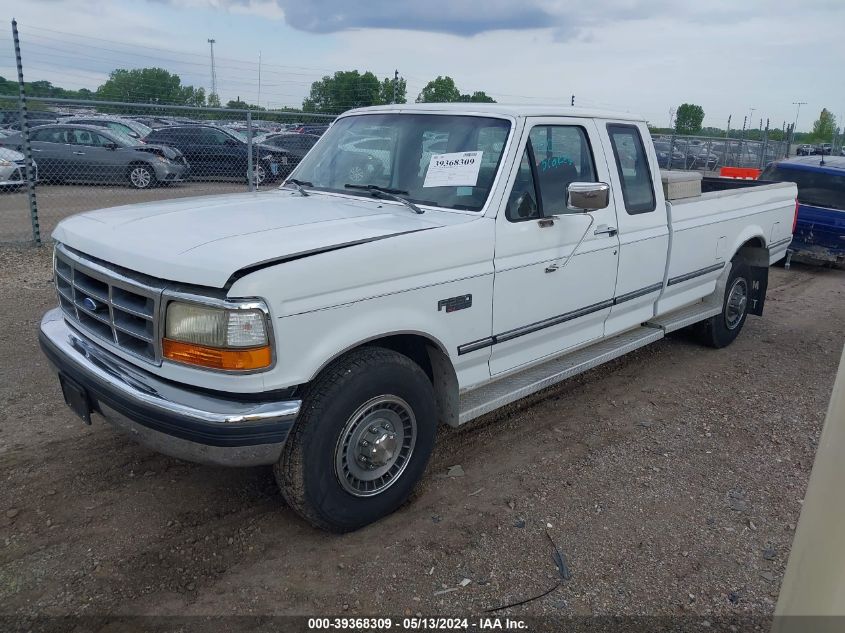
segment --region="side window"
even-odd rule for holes
[[[60,130],[48,128],[46,129],[40,129],[33,132],[32,137],[33,141],[57,143],[63,143],[64,141]]]
[[[209,145],[214,145],[221,146],[226,144],[232,137],[218,130],[207,129],[202,132],[201,139],[202,144]]]
[[[586,134],[583,128],[576,126],[536,126],[529,132],[529,141],[532,147],[541,206],[544,216],[567,213],[567,188],[571,182],[596,182],[596,174],[592,154]]]
[[[102,147],[114,143],[114,141],[106,136],[95,133],[92,132],[93,142],[94,145]]]
[[[71,137],[72,138],[71,142],[76,145],[91,146],[95,146],[99,143],[96,142],[96,134],[84,129],[73,129]]]
[[[529,147],[526,147],[520,162],[516,178],[509,197],[506,209],[506,218],[513,222],[540,218],[540,214],[537,194]]]
[[[613,149],[615,160],[622,185],[622,189],[626,210],[629,215],[651,212],[656,209],[656,202],[648,160],[639,131],[635,125],[608,124],[607,129]]]

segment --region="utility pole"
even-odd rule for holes
[[[801,106],[807,104],[807,102],[799,102],[793,102],[793,104],[797,106],[796,113],[795,121],[793,125],[789,141],[790,146],[794,142],[794,138],[797,128],[797,124]]]
[[[261,91],[261,51],[259,51],[258,58],[258,88],[257,101],[257,105],[260,109]]]
[[[399,77],[398,73],[398,69],[396,69],[394,74],[393,85],[393,94],[392,103],[396,105],[397,99],[398,81]]]
[[[732,115],[729,115],[727,123],[725,138],[729,138],[731,122]]]
[[[214,45],[217,41],[214,39],[208,39],[207,41],[210,45],[211,72],[211,93],[209,94],[217,96],[216,75],[214,53]]]

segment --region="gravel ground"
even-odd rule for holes
[[[40,616],[341,614],[386,616],[474,614],[559,587],[544,597],[497,613],[513,617],[625,615],[667,616],[729,622],[772,615],[833,382],[845,332],[845,271],[808,268],[772,269],[765,318],[750,317],[738,340],[725,350],[704,349],[682,332],[460,429],[442,431],[428,472],[411,502],[389,518],[352,534],[337,537],[311,529],[285,507],[268,468],[230,470],[189,464],[148,452],[100,423],[86,428],[65,409],[57,383],[37,347],[36,332],[41,313],[54,305],[49,249],[3,249],[0,277],[0,511],[0,615],[12,618]],[[565,559],[570,578],[562,581],[552,557],[552,540]],[[101,623],[81,630],[118,630]]]

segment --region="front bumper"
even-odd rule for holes
[[[189,461],[225,466],[255,466],[275,463],[300,410],[301,400],[248,401],[246,396],[212,394],[161,379],[121,359],[97,346],[71,327],[58,308],[47,312],[41,322],[39,340],[42,349],[56,370],[85,388],[90,398],[93,411],[101,415],[114,426],[128,433],[137,441],[158,452]]]
[[[26,184],[25,165],[18,163],[12,164],[14,165],[0,167],[0,186],[21,186]],[[33,168],[35,171],[37,182],[37,165],[33,162]]]
[[[176,182],[184,180],[187,176],[189,171],[189,166],[185,164],[173,162],[167,163],[155,162],[154,169],[157,179],[162,182]]]

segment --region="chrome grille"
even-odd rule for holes
[[[59,245],[55,251],[55,282],[60,305],[66,317],[83,331],[132,355],[152,363],[159,363],[161,359],[158,315],[161,289],[154,286],[129,277],[108,267],[80,256]]]

